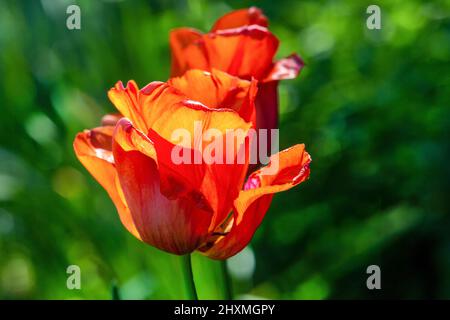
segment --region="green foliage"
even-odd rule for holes
[[[450,203],[448,199],[450,187],[450,7],[448,1],[378,1],[382,14],[382,30],[367,30],[365,25],[367,1],[221,1],[75,1],[81,8],[81,31],[66,29],[66,1],[0,1],[0,125],[0,298],[69,299],[110,299],[114,282],[122,299],[141,299],[186,298],[182,258],[163,253],[140,242],[125,231],[107,194],[91,177],[74,156],[72,145],[75,134],[83,129],[98,126],[101,115],[114,110],[105,93],[118,80],[134,79],[141,87],[150,81],[167,79],[170,68],[168,33],[173,27],[190,26],[206,31],[218,17],[232,9],[258,4],[270,19],[270,28],[281,40],[279,58],[297,51],[307,64],[299,78],[280,84],[281,147],[304,142],[313,158],[310,180],[294,189],[275,196],[273,204],[251,244],[252,249],[229,262],[234,271],[233,288],[242,297],[301,299],[351,298],[450,298]],[[195,254],[193,264],[200,298],[222,299],[223,286],[218,263]],[[366,267],[372,264],[380,265],[382,273],[382,291],[373,292],[366,289]],[[82,269],[82,290],[67,290],[66,285],[66,267],[73,263]]]

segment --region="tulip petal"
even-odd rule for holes
[[[178,103],[170,102],[172,101],[165,102],[163,97],[160,97],[160,103],[153,104],[148,113],[146,120],[150,128],[166,140],[176,144],[180,142],[180,135],[183,136],[185,132],[190,139],[186,141],[184,146],[198,150],[202,150],[207,142],[204,138],[204,133],[211,129],[224,133],[228,130],[248,130],[252,124],[242,119],[237,112],[230,109],[211,109],[197,101],[186,99]]]
[[[103,116],[101,120],[101,125],[104,126],[113,126],[113,128],[122,117],[122,115],[120,114],[108,114],[104,116]]]
[[[139,89],[136,83],[132,80],[128,82],[126,88],[121,81],[117,82],[114,88],[110,89],[108,92],[108,96],[111,101],[122,115],[130,119],[140,128],[145,128],[145,124],[142,113],[141,107],[139,101]]]
[[[200,103],[186,102],[166,108],[167,113],[161,115],[153,125],[148,135],[154,143],[157,153],[161,179],[161,191],[170,198],[188,194],[195,195],[197,203],[205,204],[201,207],[211,208],[214,213],[211,230],[226,217],[231,210],[233,201],[237,196],[248,168],[249,148],[249,139],[248,134],[251,124],[246,122],[234,111],[227,109],[210,109]],[[181,163],[173,160],[172,150],[176,147],[186,150],[188,155],[189,163]],[[172,134],[177,130],[184,131],[189,140],[187,144],[176,140],[177,136]],[[216,145],[217,155],[214,159],[205,160],[209,154],[205,151]],[[217,133],[213,140],[207,137],[208,133],[213,131]],[[178,181],[177,187],[174,187],[172,181]],[[177,175],[185,178],[177,178]],[[196,154],[201,155],[196,158]]]
[[[179,130],[187,130],[191,138],[189,146],[193,148],[201,141],[195,139],[197,135],[194,130],[199,129],[203,131],[213,128],[223,132],[229,129],[247,128],[251,125],[240,117],[238,113],[230,109],[220,109],[214,110],[197,101],[188,98],[176,88],[166,83],[153,82],[139,90],[134,82],[130,81],[127,87],[123,88],[120,81],[114,88],[109,91],[109,95],[112,101],[125,117],[130,119],[134,126],[145,134],[151,129],[155,131],[165,139],[176,144]],[[202,85],[199,83],[193,83],[189,85],[195,93],[196,87]],[[249,106],[246,106],[246,110],[251,108],[250,102],[248,102]],[[254,95],[256,89],[252,88],[252,95]],[[196,123],[200,125],[200,129],[195,127]]]
[[[192,252],[202,243],[207,235],[211,219],[211,213],[198,207],[190,198],[169,199],[160,192],[160,177],[157,162],[151,156],[153,152],[142,153],[139,148],[133,149],[134,143],[140,141],[141,145],[148,147],[153,144],[126,119],[122,119],[118,122],[113,138],[113,152],[119,179],[122,189],[138,233],[143,241],[160,249],[175,254],[184,254]]]
[[[160,177],[161,191],[167,198],[172,199],[182,198],[184,197],[193,199],[197,206],[211,213],[214,212],[208,198],[203,195],[200,190],[206,173],[206,167],[202,160],[200,151],[198,150],[181,146],[179,152],[190,157],[187,163],[175,161],[173,153],[176,145],[165,139],[153,130],[149,130],[149,137],[153,142],[156,150],[158,167]],[[195,163],[195,159],[200,159],[199,163]]]
[[[214,259],[226,259],[234,255],[240,251],[249,243],[270,205],[274,193],[285,191],[306,180],[309,176],[310,171],[309,166],[311,159],[309,155],[305,150],[303,144],[297,145],[273,155],[269,165],[251,174],[239,196],[234,202],[234,211],[231,229],[226,235],[220,237],[213,243],[208,243],[200,249],[206,255]]]
[[[187,71],[183,76],[172,78],[167,82],[180,91],[191,99],[198,101],[210,108],[217,109],[223,108],[235,110],[247,122],[254,120],[255,112],[254,103],[257,90],[257,81],[253,79],[249,81],[238,78],[221,71],[214,69],[210,72],[204,71],[197,69],[193,69]]]
[[[117,180],[117,175],[112,152],[112,134],[115,127],[109,126],[104,126],[82,132],[77,135],[74,141],[74,148],[76,156],[83,165],[107,192],[115,205],[118,211],[121,221],[127,230],[139,239],[141,239],[136,229],[127,205],[121,194],[121,190]]]
[[[229,29],[243,26],[252,25],[259,25],[264,27],[268,27],[268,21],[266,17],[260,9],[255,7],[252,7],[233,11],[223,16],[217,20],[213,27],[211,31],[215,31],[223,29]]]
[[[244,79],[250,79],[253,77],[259,80],[263,79],[268,72],[279,44],[278,39],[265,28],[257,25],[252,25],[233,29],[219,30],[217,32],[208,34],[203,36],[204,41],[210,68],[215,68]]]
[[[250,153],[250,145],[251,139],[249,135],[246,135],[244,139],[235,138],[233,143],[236,147],[235,151],[229,151],[229,144],[224,140],[224,148],[227,152],[222,162],[212,164],[208,166],[208,171],[205,180],[210,181],[209,185],[215,184],[216,195],[218,199],[218,206],[217,213],[213,218],[210,229],[210,231],[213,231],[225,221],[232,209],[233,202],[238,196],[240,192],[240,187],[243,183],[248,170]],[[227,162],[226,157],[231,154],[232,163]],[[243,161],[239,162],[240,154],[244,155],[242,156]]]
[[[187,28],[180,28],[171,31],[170,34],[169,39],[171,50],[172,61],[171,68],[171,76],[180,76],[187,70],[194,68],[205,70],[209,70],[207,56],[202,39],[202,34],[195,29]]]
[[[265,77],[264,82],[281,80],[286,79],[293,79],[297,77],[301,70],[305,66],[303,61],[297,54],[293,54],[289,56],[274,63],[274,64],[268,75]]]
[[[266,149],[267,153],[263,156],[270,156],[272,148],[272,135],[270,134],[270,130],[278,128],[278,81],[272,81],[270,82],[260,83],[259,86],[258,94],[255,101],[256,117],[256,129],[264,129],[268,130],[267,139]],[[259,153],[259,143],[258,145],[258,155]]]
[[[110,99],[123,116],[129,118],[137,128],[146,133],[151,126],[153,121],[159,116],[159,112],[165,108],[165,106],[175,104],[187,98],[175,89],[162,82],[151,82],[140,90],[135,82],[131,80],[127,84],[125,88],[120,80],[115,86],[115,87],[109,90],[108,95]]]
[[[156,151],[154,146],[151,140],[143,133],[134,127],[130,120],[126,118],[121,118],[118,122],[115,129],[114,134],[114,142],[120,145],[122,149],[126,152],[131,151],[138,151],[151,158],[156,161]]]
[[[204,163],[197,164],[192,162],[187,164],[181,163],[179,164],[174,162],[172,151],[175,145],[166,140],[157,134],[154,130],[150,129],[148,137],[145,135],[133,126],[133,125],[126,117],[119,121],[115,131],[115,141],[125,152],[138,151],[152,159],[157,163],[161,187],[160,192],[169,199],[175,199],[184,197],[194,199],[197,206],[202,208],[208,212],[212,212],[211,206],[206,201],[203,195],[199,194],[199,190],[205,175],[206,169]],[[189,153],[193,159],[197,157],[197,153],[201,155],[200,151],[186,148],[182,151]]]

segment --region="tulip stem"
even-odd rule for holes
[[[183,255],[184,263],[186,266],[186,283],[187,289],[190,295],[191,300],[198,300],[198,297],[196,288],[194,280],[194,277],[192,269],[192,261],[191,254]]]
[[[220,262],[222,271],[224,284],[225,288],[225,299],[227,300],[231,300],[233,299],[233,295],[231,278],[228,272],[227,267],[226,260],[224,260]]]
[[[112,293],[112,300],[121,300],[118,286],[115,280],[114,282],[113,280],[112,285],[112,289],[111,287]]]

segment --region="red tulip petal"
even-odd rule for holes
[[[148,135],[154,142],[157,153],[158,161],[158,168],[160,175],[161,193],[170,199],[190,199],[195,206],[208,212],[212,215],[209,231],[215,229],[218,223],[222,221],[231,210],[233,201],[237,196],[239,191],[236,187],[242,181],[235,181],[237,174],[241,174],[243,180],[246,169],[236,167],[231,170],[231,165],[221,171],[217,172],[217,165],[213,164],[206,164],[199,150],[187,148],[183,148],[182,152],[189,155],[192,162],[185,163],[177,163],[172,160],[172,151],[177,146],[166,140],[151,130]],[[197,157],[200,159],[198,163],[192,161]]]
[[[151,82],[146,86],[139,90],[139,89],[134,81],[129,81],[125,88],[120,80],[113,89],[109,90],[108,95],[110,99],[123,116],[130,119],[134,126],[145,133],[151,128],[153,123],[157,120],[161,113],[165,113],[166,106],[172,106],[186,99],[179,91],[162,82]]]
[[[121,118],[117,124],[114,133],[114,142],[120,145],[122,149],[126,152],[133,151],[138,151],[151,158],[156,161],[157,159],[156,150],[152,141],[142,132],[135,128],[129,119],[125,118]]]
[[[215,162],[207,166],[208,170],[205,176],[205,189],[218,199],[217,204],[217,213],[213,218],[210,230],[213,231],[218,226],[223,223],[228,216],[232,209],[233,201],[239,196],[240,188],[244,183],[245,177],[248,171],[250,136],[244,134],[243,138],[232,137],[232,133],[229,135],[224,135],[223,140],[223,150],[227,151],[223,154],[222,161]],[[230,137],[235,147],[234,151],[229,149],[231,144],[226,143]],[[231,158],[233,162],[227,162],[227,158]],[[240,154],[243,160],[239,161]]]
[[[264,27],[268,27],[268,21],[266,17],[260,9],[255,7],[252,7],[244,9],[236,10],[226,14],[217,20],[213,27],[211,31],[215,31],[223,29],[227,29],[245,26],[252,25],[259,25]]]
[[[305,66],[303,61],[297,54],[293,54],[289,56],[274,63],[272,70],[268,74],[263,81],[265,82],[270,81],[274,81],[286,79],[293,79],[297,77],[301,70]]]
[[[211,213],[214,212],[208,198],[201,192],[203,181],[207,170],[204,162],[196,163],[193,161],[196,159],[202,159],[201,152],[198,150],[186,147],[181,147],[180,153],[187,154],[192,161],[189,163],[179,163],[174,161],[172,153],[176,145],[165,139],[153,130],[150,130],[148,135],[153,142],[156,150],[158,167],[160,177],[161,191],[168,199],[189,198],[193,200],[197,206]]]
[[[268,72],[279,44],[277,38],[265,28],[257,25],[252,25],[233,29],[219,30],[217,32],[208,34],[203,36],[205,47],[208,57],[210,68],[215,68],[244,79],[250,79],[253,77],[259,80],[263,79]]]
[[[262,221],[266,212],[270,205],[274,193],[285,191],[306,180],[309,176],[310,171],[309,166],[311,159],[309,155],[305,150],[303,143],[282,151],[271,157],[271,161],[269,165],[251,174],[239,196],[234,202],[234,211],[231,230],[225,236],[221,236],[213,245],[209,244],[201,249],[208,256],[214,259],[226,259],[234,255],[243,249],[250,241],[254,233]]]
[[[211,109],[197,101],[187,99],[177,103],[160,103],[153,105],[147,119],[150,128],[166,140],[176,144],[180,142],[178,134],[181,130],[189,134],[191,141],[185,141],[187,147],[199,150],[205,147],[208,141],[204,139],[202,134],[211,129],[224,133],[228,130],[238,130],[236,129],[248,130],[251,125],[241,118],[238,113],[230,109]]]
[[[271,149],[272,147],[272,140],[271,129],[278,129],[278,83],[277,81],[270,81],[272,82],[260,83],[259,88],[255,103],[256,115],[256,129],[264,129],[268,130],[267,135],[266,149],[267,153],[263,156],[270,156],[272,153]],[[258,155],[259,153],[259,146],[261,142],[258,142]]]
[[[215,213],[212,222],[212,229],[226,217],[232,208],[232,203],[238,194],[247,170],[248,160],[248,134],[251,124],[246,122],[234,111],[227,109],[210,109],[203,105],[192,101],[183,101],[185,102],[167,108],[165,113],[160,116],[157,122],[153,123],[149,136],[154,143],[157,153],[163,193],[169,197],[175,197],[187,194],[193,195],[198,203],[202,204],[206,208],[210,208]],[[175,164],[172,158],[172,152],[175,146],[184,148],[189,156],[190,163]],[[177,136],[172,135],[177,130],[184,130],[190,141],[177,141]],[[216,146],[220,152],[215,159],[210,159],[208,151]],[[218,135],[210,138],[206,136],[212,129]],[[233,142],[233,149],[225,146],[227,142]],[[172,185],[171,181],[178,181],[176,189]],[[192,163],[197,159],[198,165]],[[177,175],[185,178],[177,178]],[[200,156],[196,159],[198,152]]]
[[[101,125],[104,126],[113,126],[113,128],[122,117],[122,115],[120,114],[108,114],[104,116],[103,116],[101,120]]]
[[[224,72],[214,69],[210,72],[195,69],[187,71],[183,76],[172,78],[167,83],[174,87],[193,100],[199,101],[210,108],[216,109],[225,108],[235,110],[247,122],[254,120],[255,114],[254,102],[257,91],[257,81],[253,79],[251,81],[243,80],[237,77],[231,76]]]
[[[128,81],[128,85],[125,89],[120,81],[108,93],[109,97],[122,114],[132,122],[134,126],[145,134],[151,129],[167,140],[177,144],[177,138],[174,132],[178,129],[186,129],[192,137],[190,147],[195,148],[200,141],[194,141],[196,134],[195,123],[201,123],[201,130],[216,129],[223,133],[229,129],[248,129],[251,125],[240,117],[238,113],[231,109],[212,109],[190,97],[191,94],[200,97],[197,87],[202,88],[202,79],[190,79],[194,81],[187,86],[179,86],[185,89],[186,95],[169,83],[153,82],[140,90],[133,81]],[[246,114],[251,112],[251,103],[257,90],[253,81],[248,88],[249,98],[240,106],[246,110]]]
[[[171,200],[160,193],[160,177],[156,161],[136,148],[131,149],[135,142],[140,142],[142,146],[148,146],[152,144],[150,140],[145,138],[142,133],[135,129],[127,119],[121,119],[117,125],[113,138],[113,151],[120,183],[123,190],[123,194],[129,206],[130,211],[140,236],[143,241],[160,249],[175,254],[185,254],[193,251],[205,240],[211,220],[211,213],[200,208],[188,198],[183,198]]]
[[[109,90],[108,95],[111,101],[122,115],[130,119],[140,128],[145,128],[145,122],[141,111],[141,106],[139,102],[139,89],[136,83],[132,80],[128,82],[126,87],[124,87],[122,82],[120,81],[116,83],[115,87]]]
[[[118,211],[121,221],[127,230],[139,239],[141,239],[137,231],[126,203],[121,195],[122,191],[117,180],[117,175],[114,163],[114,159],[112,153],[112,135],[114,127],[108,126],[95,128],[91,130],[86,130],[76,136],[74,143],[74,148],[76,156],[83,165],[107,192],[115,205]]]
[[[171,31],[169,38],[172,58],[171,75],[172,77],[176,76],[180,76],[186,72],[184,71],[194,68],[208,70],[209,66],[206,53],[205,52],[202,38],[202,34],[195,30],[190,28],[181,28]]]

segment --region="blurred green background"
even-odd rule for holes
[[[311,179],[298,187],[278,195],[248,249],[228,262],[236,297],[291,299],[372,298],[450,298],[450,1],[377,1],[382,13],[382,30],[366,29],[366,9],[373,1],[219,1],[53,1],[0,1],[0,299],[111,299],[111,284],[116,281],[123,299],[186,298],[181,259],[159,251],[136,240],[121,225],[114,207],[106,194],[75,158],[72,145],[75,134],[83,129],[97,126],[102,115],[114,110],[105,93],[117,80],[135,79],[141,87],[150,81],[167,79],[170,68],[168,34],[173,27],[192,26],[206,32],[218,17],[233,9],[258,5],[270,19],[270,28],[281,41],[278,58],[297,51],[308,64],[298,79],[280,84],[281,127],[281,148],[304,141],[313,158]],[[220,265],[197,254],[194,258],[194,270],[200,298],[221,298]],[[81,9],[81,30],[66,29],[66,7],[77,3]],[[82,290],[68,290],[66,268],[72,264],[80,266],[82,274]],[[366,268],[373,264],[380,265],[382,290],[368,290]]]

